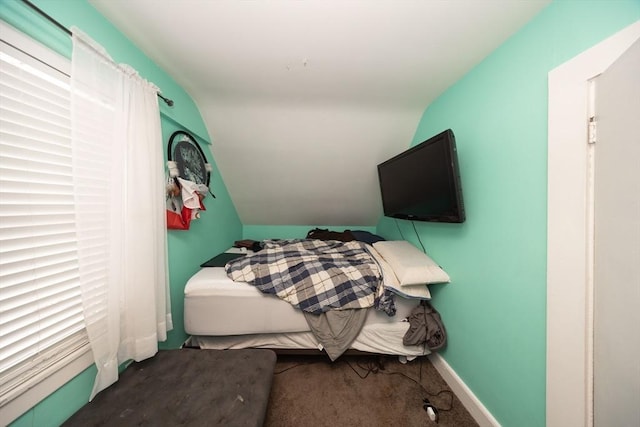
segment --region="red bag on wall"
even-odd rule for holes
[[[171,229],[185,230],[189,228],[183,223],[181,215],[175,212],[166,209],[166,215],[167,229]]]

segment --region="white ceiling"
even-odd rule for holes
[[[243,223],[259,225],[375,225],[382,212],[375,165],[408,148],[425,107],[540,11],[550,0],[304,0],[275,1],[189,0],[89,0],[95,7],[184,88],[196,101],[213,141],[212,152]]]

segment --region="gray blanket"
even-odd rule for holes
[[[367,316],[367,309],[353,309],[351,310],[330,311],[317,315],[304,312],[305,318],[312,331],[332,361],[334,361],[347,350],[362,328]]]

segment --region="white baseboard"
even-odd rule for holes
[[[428,356],[432,364],[475,420],[482,427],[501,427],[498,422],[469,388],[445,360],[443,357],[436,353],[433,353]]]

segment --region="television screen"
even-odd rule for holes
[[[449,129],[378,165],[378,173],[384,212],[385,216],[402,219],[425,221],[460,223],[465,222],[465,216],[454,132]]]

